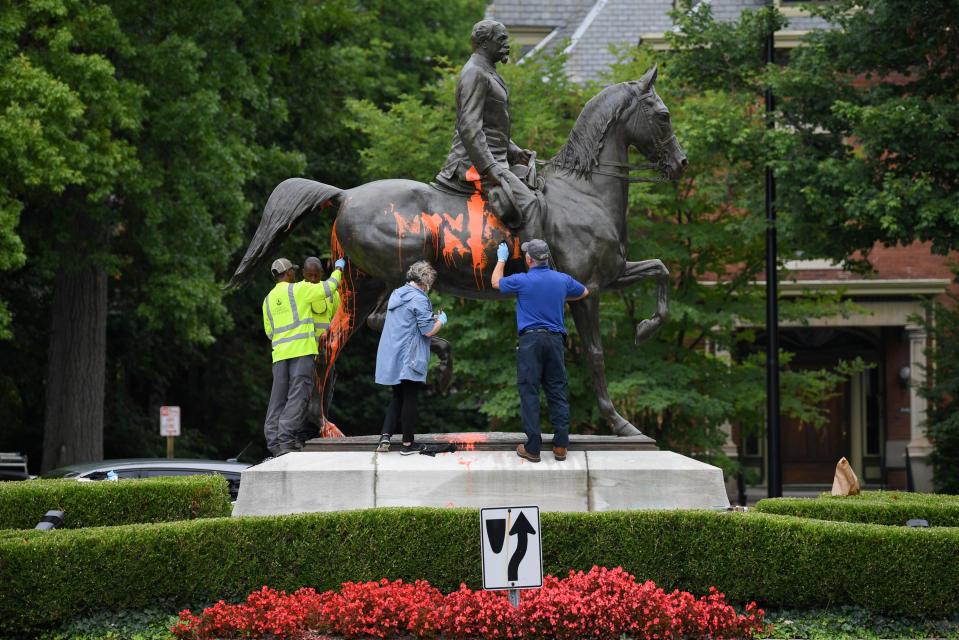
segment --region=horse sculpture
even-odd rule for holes
[[[316,363],[321,392],[331,367],[354,330],[376,309],[384,294],[403,283],[406,270],[415,260],[428,259],[439,272],[434,287],[441,292],[472,299],[507,298],[489,285],[499,243],[506,242],[512,249],[505,273],[526,269],[519,249],[521,242],[538,236],[548,242],[556,267],[586,285],[592,294],[569,305],[582,342],[600,412],[617,436],[637,435],[641,433],[615,410],[608,393],[599,324],[599,292],[623,287],[653,277],[658,285],[655,313],[635,326],[636,345],[649,338],[668,317],[669,272],[660,260],[627,261],[627,199],[629,182],[675,180],[683,175],[688,162],[674,135],[668,110],[654,89],[657,70],[654,65],[640,80],[616,84],[603,90],[586,104],[562,149],[542,170],[544,196],[548,206],[544,219],[528,219],[517,233],[509,230],[492,213],[477,176],[475,192],[469,196],[444,192],[431,185],[400,179],[381,180],[345,190],[305,179],[291,178],[277,186],[268,201],[255,236],[228,286],[232,287],[249,278],[253,269],[272,254],[293,227],[308,213],[335,206],[332,246],[333,257],[348,255],[350,260],[341,288],[341,308],[327,332]],[[660,177],[630,179],[630,169],[657,169]],[[628,152],[633,145],[649,162],[630,167]],[[325,427],[325,416],[316,416],[311,407],[311,419]]]

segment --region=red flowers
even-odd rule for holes
[[[187,610],[180,613],[180,622],[171,629],[177,638],[194,640],[271,637],[296,639],[330,635],[346,638],[392,638],[407,637],[444,640],[543,638],[570,640],[589,637],[598,640],[627,638],[750,638],[757,632],[766,630],[762,611],[753,603],[747,606],[746,615],[738,615],[714,587],[702,599],[678,590],[667,594],[650,581],[641,584],[620,567],[611,570],[595,567],[587,573],[573,571],[565,580],[547,576],[541,589],[524,591],[519,609],[512,609],[504,592],[473,591],[464,586],[446,597],[423,580],[408,585],[399,580],[362,583],[344,583],[340,592],[317,593],[311,588],[303,588],[290,595],[265,587],[249,595],[246,602],[230,606],[221,601],[197,617]]]

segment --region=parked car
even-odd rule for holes
[[[228,480],[231,499],[236,500],[240,486],[241,472],[252,464],[232,461],[174,458],[134,458],[132,459],[119,459],[69,465],[43,473],[40,478],[73,478],[89,480],[105,480],[111,470],[119,479],[130,478],[146,478],[162,476],[179,476],[219,474]]]
[[[30,479],[36,477],[28,473],[27,464],[27,456],[17,453],[10,453],[0,452],[0,481],[16,481]]]

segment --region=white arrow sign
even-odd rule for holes
[[[543,580],[540,519],[538,506],[481,508],[481,536],[483,588],[487,590],[527,589],[542,587]]]

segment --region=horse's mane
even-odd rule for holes
[[[566,142],[552,160],[551,165],[580,177],[587,178],[594,167],[598,166],[598,156],[610,127],[633,102],[636,97],[635,83],[623,82],[609,87],[589,100],[578,117]]]

